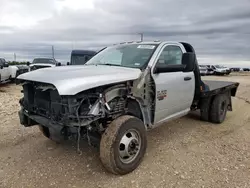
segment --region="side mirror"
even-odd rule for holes
[[[185,53],[182,55],[182,65],[185,65],[185,69],[184,72],[190,72],[194,71],[196,62],[196,57],[195,53],[189,52]]]
[[[159,64],[156,66],[155,67],[153,71],[154,74],[162,73],[171,72],[177,72],[184,71],[186,66],[187,65],[177,64],[170,65],[166,64]]]
[[[28,65],[26,66],[30,66],[30,62],[25,63]]]

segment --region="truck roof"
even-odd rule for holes
[[[164,43],[180,44],[182,42],[174,41],[142,41],[144,42],[138,41],[133,41],[129,42],[124,42],[113,44],[114,45],[129,44],[153,44],[158,45]]]
[[[49,58],[43,57],[40,57],[36,58],[33,59],[45,59],[48,60],[46,59],[54,60],[54,58]]]

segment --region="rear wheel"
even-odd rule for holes
[[[135,117],[126,115],[118,118],[111,123],[105,131],[105,133],[103,133],[100,145],[100,158],[105,168],[110,172],[114,174],[119,174],[121,175],[129,173],[136,169],[138,167],[142,160],[146,151],[147,145],[146,129],[142,121]]]
[[[210,114],[210,121],[214,123],[222,123],[225,119],[227,112],[229,103],[229,99],[227,94],[220,94],[215,97],[211,105]]]

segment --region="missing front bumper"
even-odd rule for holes
[[[47,127],[51,127],[55,126],[62,127],[61,125],[55,124],[51,122],[51,120],[41,116],[35,115],[30,115],[24,110],[22,109],[18,112],[20,123],[26,127],[28,127],[36,125],[42,125]]]

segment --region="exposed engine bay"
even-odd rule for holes
[[[57,90],[53,85],[49,84],[28,81],[22,82],[24,98],[20,99],[20,104],[22,108],[19,114],[22,123],[25,127],[36,125],[41,125],[46,127],[60,130],[62,138],[67,139],[77,136],[78,139],[81,136],[87,135],[89,141],[91,133],[92,133],[94,139],[98,139],[111,121],[124,114],[131,114],[143,120],[145,124],[149,126],[152,122],[154,114],[153,113],[154,109],[155,95],[154,84],[146,70],[141,78],[135,81],[128,81],[124,83],[104,86],[87,90],[72,96],[60,96]],[[93,145],[92,141],[89,143]],[[147,81],[148,79],[152,81]]]

